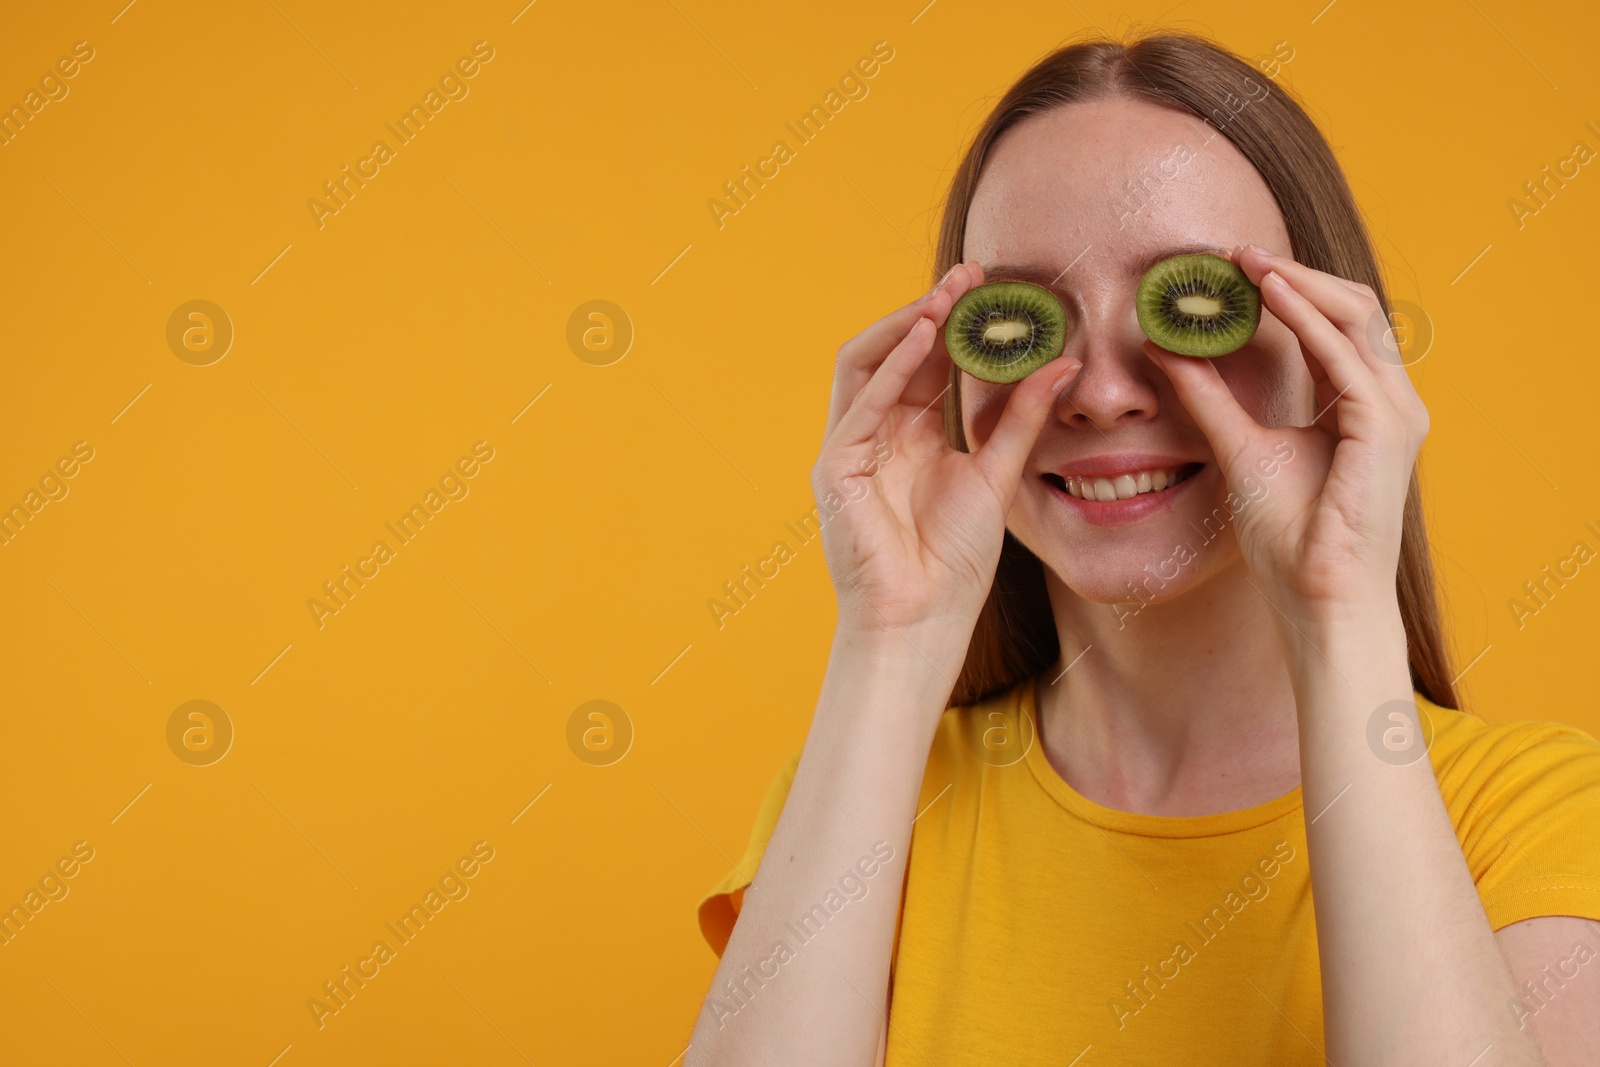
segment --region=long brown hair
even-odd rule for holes
[[[1242,60],[1212,42],[1191,34],[1168,32],[1123,42],[1100,37],[1064,46],[1039,61],[1012,86],[988,115],[960,164],[944,206],[934,278],[964,260],[963,241],[969,209],[988,152],[1000,135],[1026,117],[1071,103],[1118,96],[1140,99],[1192,114],[1211,125],[1251,162],[1274,194],[1287,227],[1294,259],[1309,267],[1371,286],[1386,314],[1390,305],[1367,230],[1331,147],[1299,104]],[[1007,530],[993,585],[981,614],[950,702],[969,705],[1037,674],[1058,660],[1059,644],[1039,559]],[[1404,504],[1402,538],[1396,580],[1413,688],[1440,707],[1459,708],[1442,629],[1415,468]],[[961,374],[953,365],[943,410],[947,438],[953,447],[968,451],[961,416]]]

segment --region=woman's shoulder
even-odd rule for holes
[[[1442,707],[1417,693],[1416,703],[1443,800],[1493,930],[1536,916],[1562,914],[1600,918],[1600,791],[1600,741],[1587,731],[1566,723],[1540,719],[1488,720],[1476,713]]]
[[[1464,789],[1474,782],[1500,781],[1504,784],[1543,780],[1551,784],[1567,783],[1600,788],[1600,742],[1588,731],[1568,723],[1536,718],[1508,718],[1491,721],[1473,711],[1445,708],[1417,692],[1415,699],[1423,729],[1423,739],[1442,784],[1448,781]]]
[[[980,701],[946,707],[930,751],[918,807],[919,812],[941,792],[937,783],[948,789],[958,778],[986,765],[1006,765],[1016,761],[1032,741],[1032,717],[1023,711],[1024,689],[1020,683]],[[719,956],[724,949],[743,901],[743,893],[760,863],[788,797],[804,748],[803,742],[774,766],[754,815],[744,851],[737,862],[697,901],[697,914],[705,940]]]

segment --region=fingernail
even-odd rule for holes
[[[950,278],[959,264],[949,269],[923,299],[931,298]]]
[[[1269,271],[1263,276],[1261,286],[1265,287],[1270,283],[1286,287],[1287,285],[1283,278],[1274,271]]]
[[[1064,388],[1070,380],[1082,366],[1081,362],[1073,361],[1067,365],[1052,384],[1052,390],[1057,392]]]
[[[1252,250],[1268,258],[1277,258],[1276,254],[1254,244],[1250,244],[1248,247]]]

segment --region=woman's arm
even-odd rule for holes
[[[1546,915],[1511,924],[1496,931],[1495,939],[1518,987],[1527,990],[1506,1008],[1516,1017],[1518,1028],[1533,1033],[1548,1067],[1593,1067],[1600,1044],[1600,970],[1594,965],[1596,937],[1600,932],[1600,922],[1568,915]],[[1575,975],[1567,971],[1567,964],[1578,968]]]
[[[1406,656],[1406,639],[1397,606],[1389,603],[1335,619],[1299,620],[1291,669],[1299,712],[1303,795],[1322,980],[1326,1054],[1333,1063],[1381,1064],[1536,1065],[1542,1062],[1530,1032],[1515,1025],[1516,987],[1492,933],[1420,737],[1397,738],[1395,749],[1416,755],[1410,762],[1381,759],[1368,742],[1375,715],[1383,731],[1412,732],[1386,712],[1414,704]]]
[[[749,888],[692,1037],[684,1067],[718,1064],[871,1064],[885,1025],[888,974],[911,830],[928,751],[960,660],[934,646],[909,634],[898,646],[840,631],[836,637],[812,726],[782,813]],[[909,642],[926,644],[937,670]]]
[[[1417,717],[1396,587],[1405,505],[1429,419],[1386,327],[1389,321],[1373,290],[1252,246],[1233,250],[1235,261],[1260,288],[1265,308],[1295,332],[1314,386],[1314,414],[1307,426],[1262,427],[1234,398],[1215,366],[1146,346],[1210,441],[1230,487],[1248,484],[1258,466],[1290,449],[1267,494],[1253,496],[1236,518],[1235,534],[1253,580],[1272,610],[1296,696],[1303,796],[1322,977],[1326,1055],[1332,1063],[1369,1065],[1429,1063],[1459,1067],[1541,1063],[1538,1047],[1506,1007],[1516,995],[1444,806],[1431,762],[1418,738],[1399,759],[1388,747]]]
[[[1004,536],[1004,516],[1017,490],[1023,466],[1058,394],[1081,364],[1060,357],[1015,387],[988,442],[970,454],[949,447],[934,405],[945,395],[951,365],[936,336],[954,301],[982,279],[981,268],[958,264],[927,296],[883,318],[840,349],[824,444],[810,479],[818,502],[828,513],[821,536],[839,602],[839,620],[818,705],[786,802],[744,902],[686,1054],[686,1067],[788,1064],[871,1065],[884,1045],[888,978],[912,822],[929,751],[994,575]]]

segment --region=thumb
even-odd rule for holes
[[[1081,361],[1062,355],[1030,374],[1013,391],[994,430],[975,457],[980,472],[988,484],[1008,500],[1019,481],[1026,461],[1058,395],[1082,368]]]
[[[1174,354],[1152,342],[1146,342],[1143,347],[1147,356],[1166,374],[1184,407],[1206,438],[1225,476],[1231,477],[1230,466],[1262,428],[1239,402],[1211,360]]]

